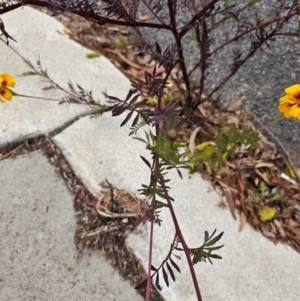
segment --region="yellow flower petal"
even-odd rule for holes
[[[298,105],[293,105],[290,109],[290,115],[295,118],[298,118],[298,116],[300,112],[300,106]]]
[[[15,85],[15,78],[9,74],[8,73],[4,73],[0,75],[0,86],[3,87],[14,87]]]
[[[9,101],[11,100],[13,95],[11,91],[7,89],[0,88],[0,96]]]
[[[300,120],[300,84],[296,84],[294,85],[289,87],[285,89],[286,95],[280,98],[279,100],[279,104],[278,108],[279,112],[283,113],[285,118],[296,118]]]
[[[283,103],[288,103],[293,104],[297,102],[297,99],[295,99],[287,95],[284,95],[286,96],[280,98],[279,100],[281,105]]]
[[[289,87],[285,89],[285,93],[288,95],[292,96],[298,99],[299,99],[300,95],[300,84],[296,84],[294,85]]]

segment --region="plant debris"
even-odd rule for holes
[[[198,167],[198,171],[202,174],[204,178],[211,181],[213,186],[226,200],[232,215],[235,219],[235,208],[240,212],[241,218],[239,230],[241,231],[247,221],[256,229],[260,230],[262,234],[275,243],[280,242],[287,244],[300,253],[300,187],[299,182],[289,163],[284,155],[278,152],[277,146],[269,141],[250,121],[247,111],[244,109],[234,112],[222,111],[214,108],[211,104],[207,103],[199,108],[199,117],[204,113],[206,117],[205,122],[210,132],[213,133],[215,127],[219,125],[219,122],[223,116],[226,116],[228,121],[236,124],[238,128],[247,128],[260,133],[260,142],[261,148],[259,149],[246,145],[242,145],[236,152],[234,158],[226,158],[217,173],[211,170],[207,164],[203,163]],[[201,143],[205,140],[200,131],[195,138],[197,143]],[[223,200],[217,206],[224,207]]]

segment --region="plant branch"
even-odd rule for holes
[[[151,278],[151,272],[152,260],[153,242],[154,224],[154,220],[152,217],[150,220],[151,225],[150,228],[149,251],[148,258],[148,269],[147,282],[146,295],[146,299],[144,300],[148,301],[150,300],[150,296]],[[150,210],[150,212],[154,212],[155,208],[156,200],[156,195],[154,194],[152,198]],[[159,160],[158,156],[154,156],[154,164],[157,165],[159,161]]]
[[[186,86],[187,92],[186,103],[188,107],[190,106],[192,102],[192,98],[190,84],[185,64],[181,41],[181,38],[178,31],[177,32],[176,21],[176,10],[175,12],[173,6],[173,2],[172,0],[168,0],[168,5],[170,18],[171,22],[172,32],[175,40],[178,53],[179,62],[180,64],[184,82]]]
[[[206,58],[201,58],[201,60],[196,64],[195,65],[188,74],[188,76],[192,76],[191,75],[202,63],[203,65],[204,60],[210,57],[221,49],[235,41],[239,40],[239,39],[245,35],[250,33],[251,32],[256,31],[261,28],[266,27],[272,24],[279,22],[285,22],[289,20],[291,18],[299,14],[299,12],[297,12],[290,15],[281,17],[270,21],[265,22],[253,27],[230,39],[226,42],[215,49],[208,54]]]
[[[219,90],[236,72],[240,69],[240,67],[244,65],[249,58],[253,56],[256,51],[265,43],[275,35],[276,29],[274,29],[266,38],[262,40],[256,45],[253,48],[244,59],[240,61],[239,66],[233,70],[230,74],[225,77],[221,82],[207,97],[207,99],[211,98],[213,94]],[[200,100],[199,104],[201,102]]]
[[[190,251],[185,241],[178,223],[175,212],[166,187],[163,179],[160,183],[162,187],[165,196],[168,204],[168,207],[170,211],[172,217],[176,232],[176,234],[179,238],[184,250],[188,263],[196,293],[198,300],[198,301],[202,301],[202,299],[198,283],[193,265],[190,254]]]
[[[197,14],[181,29],[179,33],[179,38],[182,39],[185,34],[188,33],[191,28],[194,27],[195,23],[203,16],[207,13],[207,11],[211,9],[219,0],[213,0]]]
[[[18,8],[25,5],[31,5],[35,6],[44,7],[55,11],[64,12],[66,11],[80,16],[84,18],[100,25],[108,24],[112,24],[121,26],[138,27],[142,27],[162,29],[171,30],[171,26],[167,24],[160,24],[148,22],[128,21],[122,21],[105,17],[99,16],[93,12],[90,17],[87,13],[83,13],[79,11],[75,11],[70,8],[66,6],[50,1],[34,0],[22,0],[22,3],[18,3],[0,9],[0,15],[8,12]]]

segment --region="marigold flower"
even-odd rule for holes
[[[11,90],[7,87],[14,87],[15,85],[15,78],[9,74],[7,73],[2,73],[4,74],[0,74],[0,102],[4,102],[3,99],[10,101],[12,98],[13,94]]]
[[[283,113],[285,118],[296,118],[300,120],[300,84],[295,84],[285,89],[285,93],[287,94],[279,99],[280,105],[279,103],[278,110],[282,113]]]

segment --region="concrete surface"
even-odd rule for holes
[[[119,276],[104,258],[95,252],[76,261],[77,251],[74,245],[74,235],[76,228],[76,222],[72,202],[73,198],[60,175],[55,172],[53,167],[49,164],[48,160],[39,150],[30,154],[21,156],[11,159],[0,161],[0,169],[1,193],[0,202],[1,206],[0,213],[0,300],[13,301],[37,300],[41,301],[58,300],[104,300],[108,301],[141,300],[132,287]]]
[[[0,161],[1,176],[0,255],[0,300],[95,300],[139,300],[133,289],[115,275],[109,265],[105,267],[109,272],[102,273],[103,262],[100,256],[84,257],[84,262],[74,263],[75,248],[72,239],[76,225],[70,195],[48,162],[38,151],[26,156]],[[211,232],[215,229],[226,232],[221,242],[226,246],[218,252],[224,260],[215,260],[213,266],[207,263],[195,266],[204,301],[230,300],[277,301],[281,300],[298,301],[300,293],[300,255],[285,245],[274,245],[247,225],[242,233],[238,233],[238,221],[234,221],[228,211],[215,207],[220,198],[199,175],[185,176],[181,181],[175,173],[170,173],[171,185],[171,194],[175,199],[175,210],[188,243],[193,247],[202,245],[204,230]],[[116,187],[134,192],[149,180],[149,172],[138,156],[148,156],[142,143],[127,136],[126,129],[118,130],[122,117],[115,118],[105,115],[97,119],[81,118],[53,138],[71,165],[75,173],[93,193],[98,193],[100,183],[105,177]],[[84,54],[87,50],[55,32],[51,25],[59,26],[56,21],[45,15],[26,7],[2,17],[10,34],[18,40],[18,47],[25,53],[33,48],[31,38],[36,27],[31,20],[39,20],[43,26],[36,35],[52,36],[52,40],[45,39],[40,55],[49,59],[49,72],[53,62],[59,70],[61,84],[65,84],[70,79],[75,83],[81,76],[83,85],[92,84],[96,95],[101,98],[102,88],[110,87],[109,94],[120,96],[126,95],[129,85],[128,80],[114,69],[114,78],[104,75],[114,67],[103,58],[98,62],[99,68],[87,67],[97,63],[85,59]],[[47,133],[55,120],[55,126],[59,126],[80,112],[71,105],[66,109],[73,115],[64,119],[58,115],[63,106],[46,109],[47,102],[16,98],[0,107],[0,132],[5,144],[30,135],[35,136],[38,130]],[[163,287],[162,294],[166,300],[196,301],[191,280],[182,255],[181,261],[176,260],[183,273],[176,275],[176,284],[171,283],[169,290]],[[164,221],[161,228],[155,229],[154,265],[158,265],[167,253],[174,233],[167,212],[163,210],[161,216]],[[138,236],[130,235],[128,242],[146,267],[147,261],[148,224]],[[1,72],[26,71],[7,51],[4,59],[0,56]],[[35,94],[39,94],[41,85],[30,81],[21,87],[24,78],[17,78],[16,91],[24,93],[29,89]],[[78,72],[58,67],[68,59],[71,64],[78,53],[73,49],[79,49],[83,56],[76,66]],[[56,38],[59,44],[64,40],[64,51],[57,55]],[[32,117],[33,129],[22,132],[24,122],[31,125]],[[30,53],[30,59],[35,60],[39,50],[36,46],[36,53]],[[22,27],[25,13],[28,27]],[[0,43],[0,52],[6,51],[5,45]],[[121,284],[120,289],[111,286],[117,282]],[[118,291],[125,292],[129,295],[120,295]],[[38,128],[48,122],[48,127]],[[24,34],[28,37],[21,43]],[[104,84],[100,88],[96,82]]]
[[[0,175],[1,183],[0,206],[0,300],[12,301],[37,300],[102,300],[106,301],[119,300],[142,300],[135,290],[125,281],[118,274],[99,254],[92,253],[76,262],[77,253],[74,242],[76,223],[71,196],[64,183],[45,157],[39,151],[25,156],[0,161]],[[34,63],[39,57],[53,79],[66,88],[69,80],[93,91],[102,102],[103,100],[102,90],[122,97],[128,92],[129,80],[104,57],[88,60],[85,56],[90,50],[86,49],[69,39],[67,35],[63,36],[56,31],[63,31],[63,25],[54,19],[31,8],[26,7],[1,16],[7,30],[18,42],[9,44]],[[2,105],[0,109],[0,146],[45,134],[59,128],[75,117],[87,112],[87,107],[76,105],[60,105],[56,102],[14,97],[12,101]],[[42,91],[43,81],[35,77],[21,77],[20,74],[29,70],[26,64],[4,43],[0,42],[0,74],[6,72],[16,76],[16,86],[14,90],[18,93],[59,99],[63,94],[55,90]],[[112,79],[116,79],[117,84]]]
[[[116,96],[123,97],[128,93],[129,81],[122,73],[118,71],[112,63],[103,56],[93,59],[87,59],[85,54],[92,52],[71,40],[68,35],[62,35],[64,26],[55,19],[29,7],[25,7],[0,16],[1,17],[9,34],[16,39],[17,43],[10,41],[10,45],[24,57],[34,64],[40,59],[43,67],[54,81],[66,89],[68,88],[68,82],[71,81],[74,85],[78,84],[87,90],[91,90],[96,99],[104,102],[103,90]],[[18,140],[22,140],[53,131],[69,121],[87,111],[87,107],[80,105],[59,105],[54,101],[44,101],[18,97],[8,106],[2,106],[0,113],[0,147],[7,143]],[[0,46],[0,72],[7,72],[15,76],[17,84],[15,92],[21,94],[60,99],[65,94],[60,91],[53,89],[45,91],[41,89],[50,85],[40,77],[32,76],[22,77],[21,74],[30,70],[23,60],[1,41]]]

